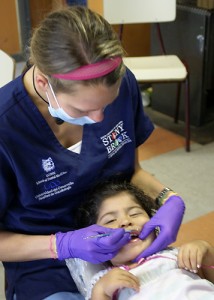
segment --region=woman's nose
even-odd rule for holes
[[[88,118],[89,117],[96,122],[101,122],[104,118],[104,110],[103,108],[95,111],[93,111],[88,114]]]

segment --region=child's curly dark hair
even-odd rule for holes
[[[140,189],[129,182],[123,180],[123,181],[115,179],[109,180],[99,183],[90,190],[86,199],[85,203],[80,207],[76,217],[77,217],[77,226],[80,228],[89,226],[97,222],[98,215],[100,207],[103,201],[108,198],[116,195],[123,192],[126,192],[133,196],[133,200],[143,208],[147,213],[151,217],[154,211],[157,207],[154,201]]]

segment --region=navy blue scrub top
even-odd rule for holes
[[[154,128],[149,118],[144,114],[140,92],[136,81],[132,73],[128,69],[121,83],[119,95],[112,104],[108,105],[104,112],[104,120],[98,123],[84,125],[81,152],[77,154],[63,147],[56,138],[46,121],[32,101],[24,87],[21,76],[0,89],[0,203],[0,222],[4,229],[15,232],[35,235],[39,234],[46,235],[60,231],[65,232],[74,229],[74,216],[88,189],[99,180],[105,179],[117,175],[121,175],[125,178],[130,179],[134,171],[135,151],[138,146],[145,142],[150,135]],[[64,262],[50,259],[29,262],[9,263],[4,262],[9,287],[7,299],[11,299],[14,291],[17,295],[17,300],[38,300],[60,291],[77,291]]]

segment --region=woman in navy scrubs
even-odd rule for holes
[[[185,205],[180,197],[170,197],[176,193],[167,188],[150,174],[141,168],[137,159],[137,148],[148,139],[154,128],[148,117],[144,114],[141,97],[137,83],[132,73],[124,65],[122,60],[124,52],[119,40],[109,24],[101,17],[83,6],[73,6],[49,14],[34,32],[30,44],[30,68],[22,75],[0,89],[0,220],[1,227],[0,238],[0,259],[4,265],[8,285],[7,292],[7,299],[29,300],[48,299],[83,299],[72,280],[64,262],[66,258],[78,257],[94,263],[110,260],[124,244],[130,241],[130,234],[121,229],[108,229],[96,225],[75,231],[74,216],[80,204],[84,201],[87,192],[96,182],[115,176],[119,176],[144,189],[161,207],[141,233],[140,238],[144,239],[155,227],[160,226],[160,235],[143,256],[147,256],[162,249],[176,238],[177,232],[182,220]],[[103,237],[89,238],[104,233]]]

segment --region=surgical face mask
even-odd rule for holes
[[[54,117],[62,120],[69,123],[76,125],[92,124],[96,122],[87,116],[83,116],[78,118],[74,118],[69,115],[64,111],[62,107],[60,107],[57,99],[52,87],[50,83],[48,82],[50,89],[55,100],[57,104],[58,108],[56,109],[51,106],[51,103],[47,91],[46,94],[49,104],[48,109],[52,117]]]

